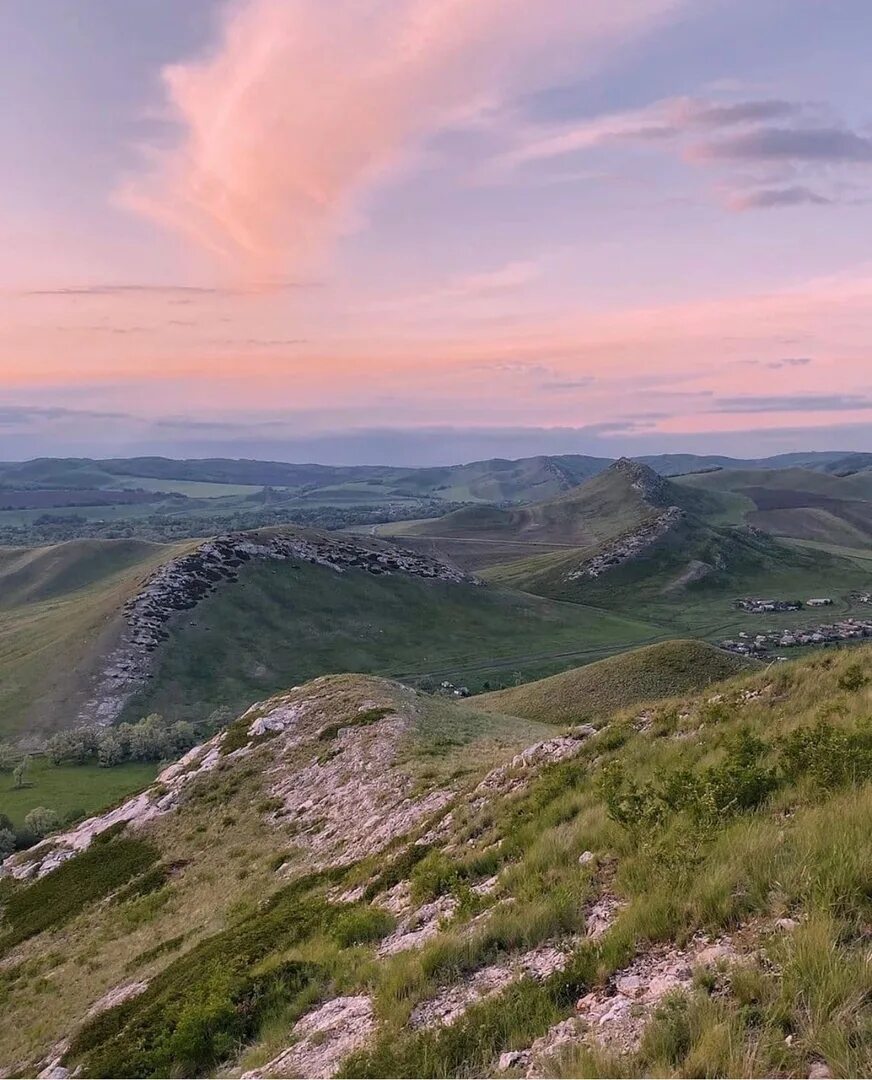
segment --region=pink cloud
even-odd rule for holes
[[[162,76],[170,113],[180,126],[180,141],[172,147],[151,148],[145,175],[130,178],[119,193],[124,204],[229,258],[246,275],[274,275],[310,262],[351,219],[359,193],[404,163],[429,133],[466,120],[506,98],[602,60],[605,47],[675,8],[677,0],[485,0],[240,0],[228,8],[218,46],[211,56],[168,67]]]

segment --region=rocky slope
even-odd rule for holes
[[[224,732],[170,767],[140,796],[3,863],[0,989],[6,1022],[0,1031],[0,1064],[7,1075],[312,1077],[323,1076],[782,1075],[868,1075],[872,1052],[868,950],[872,754],[863,721],[872,705],[872,653],[866,650],[763,671],[702,692],[611,714],[605,706],[589,723],[560,731],[416,693],[393,682],[361,676],[322,677],[250,708]]]
[[[445,563],[374,540],[295,529],[283,529],[231,534],[210,539],[159,567],[124,605],[123,614],[125,625],[121,639],[109,656],[90,700],[80,709],[80,722],[109,724],[118,718],[130,697],[150,676],[153,654],[168,637],[166,625],[175,613],[193,608],[214,589],[237,580],[240,566],[252,560],[293,561],[322,565],[340,574],[352,568],[376,575],[398,573],[435,580],[474,582],[468,575]]]

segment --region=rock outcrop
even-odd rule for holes
[[[659,541],[685,517],[684,513],[678,506],[672,506],[648,519],[641,525],[609,542],[594,555],[566,574],[567,581],[582,578],[595,578],[625,563],[640,557]]]
[[[154,653],[168,637],[167,624],[175,614],[193,608],[220,586],[237,580],[241,566],[255,559],[321,565],[340,574],[353,569],[379,575],[399,573],[434,580],[479,584],[459,569],[415,552],[399,549],[374,539],[344,535],[281,531],[231,534],[211,539],[159,567],[122,609],[126,628],[99,676],[94,694],[78,714],[81,723],[111,724],[118,718],[128,700],[150,677]]]

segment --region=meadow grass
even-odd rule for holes
[[[125,797],[146,787],[153,780],[158,768],[154,763],[127,762],[111,768],[102,768],[95,764],[53,766],[45,757],[32,757],[24,786],[15,788],[11,772],[0,772],[0,813],[6,814],[16,826],[21,826],[28,812],[39,805],[55,810],[62,820],[74,820],[91,815]]]

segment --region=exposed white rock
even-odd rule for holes
[[[458,906],[458,902],[453,896],[444,895],[429,903],[425,904],[401,920],[393,932],[380,943],[378,950],[378,956],[386,956],[420,947],[438,934],[444,922],[451,918]]]
[[[566,579],[595,578],[612,569],[641,555],[662,538],[684,518],[684,513],[678,506],[670,506],[641,525],[609,542],[595,555],[566,574]]]
[[[642,1035],[656,1008],[669,994],[687,990],[691,987],[693,970],[698,967],[714,968],[739,962],[742,958],[730,938],[724,937],[714,942],[700,935],[685,949],[663,946],[648,950],[638,956],[624,969],[616,973],[605,986],[596,988],[578,1000],[575,1015],[558,1023],[526,1050],[513,1052],[511,1068],[522,1069],[527,1077],[546,1077],[554,1075],[553,1058],[580,1042],[621,1054],[631,1053],[638,1049]]]
[[[101,997],[88,1011],[85,1016],[86,1021],[93,1017],[143,993],[149,985],[147,980],[137,980],[114,988]]]
[[[244,1073],[241,1080],[256,1080],[287,1077],[324,1078],[335,1076],[342,1062],[348,1055],[364,1046],[374,1031],[375,1021],[371,1000],[366,995],[334,998],[299,1020],[292,1030],[295,1043],[260,1069]]]
[[[307,851],[314,864],[353,861],[378,851],[440,811],[453,798],[453,791],[438,789],[420,794],[414,779],[396,761],[404,736],[410,729],[414,692],[397,686],[397,694],[408,696],[409,708],[400,699],[397,710],[370,724],[354,726],[352,717],[323,748],[330,751],[292,771],[284,761],[272,768],[270,793],[283,803],[277,818],[295,825],[295,843]]]
[[[543,980],[566,965],[576,944],[575,938],[558,944],[545,944],[520,955],[508,958],[502,962],[481,968],[463,981],[448,987],[437,996],[416,1006],[410,1017],[409,1023],[412,1028],[425,1028],[438,1025],[448,1026],[454,1023],[475,1003],[498,993],[513,982],[525,977]]]
[[[585,932],[587,937],[595,940],[600,938],[611,928],[621,910],[625,906],[625,902],[620,900],[612,894],[605,893],[592,904],[586,913]]]

